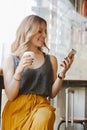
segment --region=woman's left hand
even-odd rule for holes
[[[68,57],[64,58],[64,59],[61,64],[63,74],[64,73],[68,72],[67,71],[71,66],[73,62],[74,58],[74,56],[71,57],[73,58]]]

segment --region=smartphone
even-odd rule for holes
[[[76,54],[77,51],[76,50],[72,48],[69,52],[68,55],[68,57],[72,58],[72,56]]]

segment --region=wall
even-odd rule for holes
[[[84,118],[86,117],[87,119],[87,103],[86,99],[87,95],[87,82],[81,81],[80,82],[78,81],[74,83],[74,81],[70,82],[72,83],[67,82],[69,83],[64,83],[64,86],[63,84],[62,88],[55,99],[54,104],[57,104],[53,106],[57,107],[56,108],[56,117],[55,130],[56,130],[56,129],[58,125],[59,118],[62,116],[65,116],[65,100],[66,102],[65,98],[66,100],[65,89],[68,87],[73,87],[75,89],[74,100],[74,117],[79,118]],[[74,126],[75,130],[82,130],[82,125],[78,124],[74,124]],[[65,130],[65,125],[66,124],[62,125],[60,130]],[[69,114],[70,116],[70,113]]]

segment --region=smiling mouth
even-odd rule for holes
[[[40,40],[41,43],[43,43],[45,42]]]
[[[37,39],[41,42],[43,43],[46,42],[42,39]]]

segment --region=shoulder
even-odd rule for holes
[[[57,60],[56,56],[52,55],[50,55],[50,59],[52,64],[57,64],[58,60]]]
[[[5,59],[5,63],[8,63],[13,61],[13,57],[10,53]]]
[[[47,58],[48,56],[53,67],[57,67],[58,65],[58,60],[56,56],[50,54],[46,54]]]
[[[55,81],[57,75],[58,67],[58,61],[56,57],[57,56],[51,55],[50,56],[50,60],[52,65],[53,73],[53,81]]]
[[[5,58],[4,63],[3,69],[6,68],[8,68],[14,65],[13,62],[13,56],[10,54]]]
[[[49,55],[50,59],[50,61],[52,65],[53,71],[54,69],[57,70],[58,66],[58,59],[56,58],[57,57],[53,55]]]

